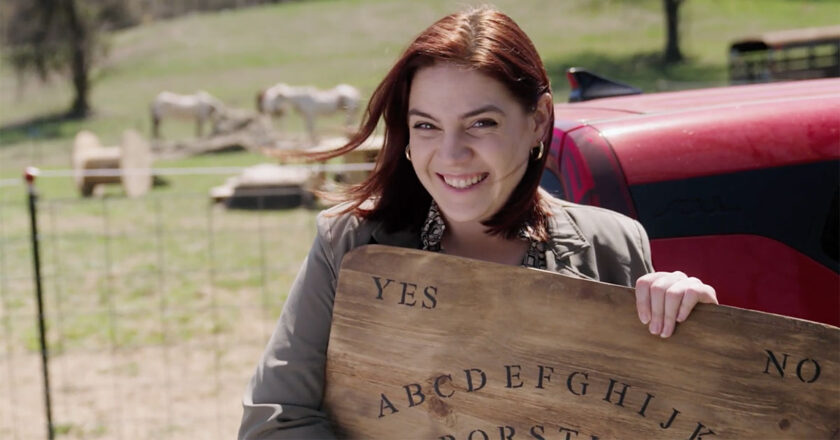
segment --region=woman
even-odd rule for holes
[[[509,17],[495,10],[483,8],[447,16],[422,32],[403,54],[373,94],[359,133],[343,148],[317,158],[322,159],[351,151],[372,134],[380,118],[385,122],[385,141],[375,170],[366,181],[345,193],[346,203],[318,215],[316,240],[291,290],[279,322],[246,393],[240,438],[323,438],[332,436],[325,414],[320,409],[324,386],[324,367],[338,269],[344,254],[356,247],[373,243],[414,248],[511,265],[522,265],[605,282],[636,287],[638,317],[656,336],[669,337],[676,323],[684,320],[697,302],[717,303],[713,288],[683,274],[652,272],[648,239],[640,223],[614,212],[560,201],[537,188],[552,137],[553,110],[547,73],[531,41]]]

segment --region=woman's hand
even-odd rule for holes
[[[642,323],[648,325],[651,333],[666,338],[672,335],[677,322],[683,322],[689,315],[697,303],[718,303],[714,288],[693,277],[689,277],[682,272],[655,272],[647,274],[639,278],[636,283],[636,302],[638,316]]]

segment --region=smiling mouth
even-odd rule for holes
[[[478,184],[486,179],[489,175],[489,173],[480,173],[469,176],[450,176],[439,174],[443,181],[449,186],[456,189],[467,189]]]

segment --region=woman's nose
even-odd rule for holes
[[[447,162],[454,163],[459,163],[470,159],[473,153],[471,148],[464,136],[460,133],[447,133],[443,138],[438,152],[439,156]]]

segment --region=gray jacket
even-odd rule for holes
[[[278,323],[243,398],[244,411],[238,437],[246,439],[303,438],[309,439],[334,438],[326,415],[321,408],[324,387],[325,363],[337,277],[343,256],[354,248],[371,243],[420,249],[420,234],[406,232],[386,233],[380,224],[362,220],[350,214],[336,215],[342,206],[320,213],[317,219],[317,237],[294,282]],[[553,215],[550,219],[550,250],[546,251],[548,269],[563,274],[632,287],[639,276],[652,271],[649,242],[645,231],[637,221],[608,210],[551,199]]]

